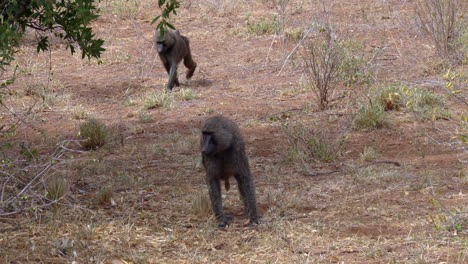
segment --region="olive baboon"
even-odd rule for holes
[[[174,85],[179,86],[179,81],[177,75],[177,67],[180,62],[184,59],[184,64],[188,69],[186,74],[186,78],[189,79],[192,77],[197,65],[193,59],[191,53],[189,45],[189,41],[186,37],[181,35],[178,30],[174,31],[167,31],[162,37],[160,30],[156,30],[155,35],[155,44],[160,58],[165,68],[169,75],[169,80],[166,87],[167,89],[172,90]]]
[[[238,184],[240,195],[250,219],[250,225],[259,223],[259,219],[257,211],[254,182],[251,175],[247,156],[246,156],[244,143],[238,126],[232,121],[222,116],[218,115],[207,119],[204,123],[201,130],[201,147],[203,164],[206,171],[206,179],[209,190],[209,193],[213,209],[219,223],[219,227],[224,227],[229,224],[230,218],[224,214],[222,205],[220,181],[224,179],[226,191],[229,189],[229,177],[234,176]]]

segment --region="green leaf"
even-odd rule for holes
[[[158,16],[157,16],[152,20],[150,24],[152,25],[153,24],[158,20],[159,20],[160,17],[161,19],[161,15],[160,15]]]
[[[42,36],[39,40],[37,46],[37,52],[43,51],[47,51],[48,49],[48,37],[46,36]]]

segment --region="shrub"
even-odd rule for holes
[[[108,129],[106,125],[99,121],[95,119],[89,119],[80,125],[80,130],[79,135],[85,140],[80,144],[86,149],[97,149],[105,145],[108,137]]]
[[[174,95],[171,93],[165,91],[150,95],[145,101],[144,106],[144,108],[148,110],[150,109],[163,107],[166,108],[172,108],[174,101]]]
[[[261,18],[257,21],[252,21],[249,15],[246,20],[247,33],[257,35],[271,34],[275,34],[279,32],[280,28],[276,15],[273,19],[269,20],[266,18]]]
[[[205,216],[213,214],[213,212],[209,196],[207,192],[198,192],[196,196],[192,201],[192,210],[194,214],[194,215],[201,216]]]
[[[299,41],[302,37],[304,33],[304,29],[300,28],[288,28],[286,29],[285,30],[285,38],[295,41]]]
[[[324,29],[318,38],[312,38],[304,45],[304,60],[308,81],[316,95],[318,105],[321,110],[326,109],[333,98],[331,98],[339,72],[340,66],[344,59],[344,55],[341,43],[333,39],[331,28],[329,27]]]
[[[386,85],[380,88],[381,87],[379,87],[376,92],[376,102],[381,104],[383,107],[385,111],[394,110],[400,110],[405,104],[403,100],[403,97],[399,86],[395,85]]]
[[[100,204],[104,205],[113,203],[113,188],[109,187],[103,187],[97,194],[97,199],[99,203]]]
[[[372,101],[374,101],[382,106],[385,111],[394,110],[399,110],[404,108],[415,114],[418,118],[423,120],[430,119],[450,119],[451,115],[449,111],[445,109],[445,101],[443,97],[432,92],[424,88],[416,86],[410,87],[398,84],[387,84],[381,87],[377,87],[374,91],[375,96]]]
[[[401,92],[406,108],[415,114],[417,118],[422,120],[433,119],[446,119],[450,118],[450,113],[444,109],[445,103],[444,98],[428,90],[421,87],[416,86],[409,88],[405,86],[401,86]]]
[[[463,17],[464,8],[465,4],[463,0],[421,0],[416,7],[417,21],[419,26],[422,31],[430,36],[436,48],[437,53],[443,58],[448,58],[452,57],[460,47],[460,40],[466,23]]]
[[[348,41],[340,40],[337,36],[329,22],[326,22],[317,24],[317,34],[310,36],[304,44],[303,56],[307,81],[309,86],[316,95],[317,102],[320,110],[326,109],[331,102],[343,98],[346,94],[339,96],[333,96],[339,83],[350,87],[355,84],[371,83],[374,79],[370,60],[366,59],[362,50],[362,45],[358,45],[355,41]]]
[[[316,160],[323,162],[332,162],[341,155],[343,149],[347,139],[347,137],[343,136],[336,138],[332,137],[331,134],[321,132],[321,131],[308,128],[301,124],[291,126],[286,123],[283,127],[289,141],[291,148],[288,154],[288,158],[292,161],[296,161],[298,160],[306,163]]]
[[[78,120],[84,120],[89,118],[92,114],[87,108],[81,105],[77,106],[72,109],[72,118]]]
[[[360,153],[359,159],[363,162],[370,162],[374,161],[381,156],[380,153],[378,153],[376,149],[370,146],[365,146],[362,153]]]
[[[365,58],[362,45],[359,44],[353,41],[347,41],[341,44],[344,54],[343,60],[339,67],[339,77],[343,84],[347,86],[351,86],[355,84],[359,84],[370,83],[374,80],[374,76],[371,61]],[[377,51],[371,56],[376,56],[378,49]]]
[[[138,117],[140,121],[140,122],[144,123],[148,123],[153,121],[153,118],[151,114],[143,113],[145,112],[140,112],[138,115]]]
[[[64,177],[53,177],[47,181],[46,188],[46,197],[51,200],[54,201],[59,199],[64,196],[65,196],[68,191],[68,183]]]
[[[177,97],[183,100],[189,101],[190,100],[196,99],[198,97],[196,93],[191,89],[181,88],[177,94]]]
[[[388,116],[384,109],[382,105],[377,103],[371,103],[369,104],[361,104],[358,109],[358,111],[353,121],[354,127],[356,129],[373,129],[387,127],[389,124],[388,120]]]

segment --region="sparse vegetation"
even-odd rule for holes
[[[350,87],[356,84],[369,84],[373,82],[375,78],[373,72],[373,66],[371,63],[370,59],[367,59],[364,54],[362,44],[358,43],[354,41],[348,41],[341,43],[344,54],[343,59],[339,67],[339,78],[345,85]],[[377,56],[379,50],[377,49],[373,52],[372,57]]]
[[[421,120],[426,120],[430,119],[434,120],[441,119],[450,119],[452,114],[446,109],[444,97],[417,86],[409,87],[399,84],[388,84],[376,88],[376,94],[375,101],[382,106],[385,111],[406,109],[415,114],[416,117]]]
[[[46,187],[46,197],[51,200],[54,201],[58,200],[66,195],[68,191],[68,183],[66,179],[62,176],[55,176],[48,180]]]
[[[418,120],[426,120],[451,119],[451,113],[446,108],[444,97],[436,94],[424,88],[416,86],[408,87],[404,85],[396,83],[387,83],[389,84],[377,85],[374,89],[370,89],[375,96],[371,100],[382,107],[383,111],[398,110],[406,110],[414,113]],[[377,106],[375,109],[375,113],[379,112]],[[371,108],[370,107],[366,107],[368,113]]]
[[[304,29],[300,28],[288,28],[286,29],[285,30],[285,35],[286,39],[289,39],[293,41],[299,41],[302,37],[304,33]]]
[[[378,153],[376,149],[371,146],[365,146],[362,153],[360,153],[359,157],[362,162],[369,162],[374,161],[380,157],[381,156],[380,153]]]
[[[355,84],[371,83],[374,79],[371,62],[362,56],[362,48],[350,41],[343,41],[338,38],[331,25],[326,24],[319,28],[319,34],[315,36],[310,37],[305,47],[303,54],[308,85],[316,95],[317,104],[321,110],[327,109],[332,101],[344,98],[347,94],[343,92],[341,96],[337,96],[335,92],[340,82],[347,86],[351,86]]]
[[[215,109],[212,107],[208,107],[203,111],[207,114],[211,114],[215,112]]]
[[[305,78],[301,77],[298,81],[296,86],[291,87],[284,90],[281,90],[280,93],[283,96],[296,96],[296,95],[308,92],[310,92],[312,89],[309,82]]]
[[[467,26],[465,14],[464,13],[466,2],[462,0],[422,0],[418,2],[416,9],[417,21],[419,26],[422,31],[430,36],[436,48],[436,52],[444,59],[451,59],[456,58],[460,61],[458,57],[461,43],[463,45],[460,39],[463,33],[464,28]],[[466,54],[462,54],[463,57],[461,61],[465,60]]]
[[[160,92],[154,93],[147,97],[147,98],[144,103],[144,108],[147,110],[155,108],[164,108],[169,109],[173,107],[174,105],[175,98],[173,93],[172,93],[164,91]]]
[[[432,55],[433,42],[417,32],[411,21],[416,15],[413,1],[395,5],[395,1],[288,1],[284,43],[279,33],[247,33],[244,15],[250,12],[252,24],[264,16],[270,23],[275,15],[280,23],[277,0],[245,1],[212,0],[182,1],[176,15],[166,18],[189,39],[193,54],[199,65],[191,81],[185,81],[183,64],[179,66],[180,87],[168,93],[172,106],[146,110],[145,104],[150,95],[164,92],[167,74],[151,44],[154,30],[149,24],[160,11],[157,2],[144,0],[137,3],[140,11],[127,19],[124,15],[110,12],[115,4],[131,4],[135,1],[94,1],[103,11],[101,18],[92,22],[93,34],[105,39],[107,52],[99,65],[69,55],[66,41],[44,32],[38,33],[50,40],[51,53],[36,53],[35,32],[27,30],[12,63],[0,76],[0,263],[311,263],[406,263],[411,264],[444,263],[465,264],[468,256],[466,245],[467,230],[468,178],[467,162],[468,120],[466,109],[466,65],[449,63]],[[257,204],[261,217],[259,226],[247,227],[247,219],[235,179],[230,180],[230,190],[221,189],[226,214],[232,216],[231,226],[221,230],[217,228],[207,192],[200,150],[200,128],[203,121],[214,114],[221,114],[238,122],[245,139],[245,148],[256,187]],[[312,38],[323,33],[325,19],[334,24],[332,38],[344,57],[331,87],[328,108],[319,110],[310,83],[306,81],[302,55],[302,32]],[[93,116],[108,126],[105,144],[96,151],[85,151],[77,134],[79,127]],[[377,106],[389,129],[353,129],[359,107]],[[47,85],[52,100],[48,107],[42,107],[42,90]],[[424,71],[428,61],[443,65],[437,71]],[[435,120],[448,112],[452,114],[452,120]],[[78,105],[84,113],[73,116]],[[294,29],[299,29],[288,38],[288,31]]]
[[[125,101],[124,105],[127,106],[134,106],[138,104],[137,100],[130,98],[126,101]]]
[[[192,210],[194,215],[201,217],[206,217],[213,214],[213,209],[212,211],[211,202],[208,193],[205,191],[196,194],[192,201]]]
[[[345,148],[345,145],[347,138],[346,136],[341,136],[338,138],[325,134],[319,130],[306,127],[301,124],[294,125],[284,124],[283,129],[287,136],[290,146],[288,157],[291,161],[307,164],[311,162],[334,162],[342,153]]]
[[[461,70],[452,70],[450,67],[443,76],[444,82],[444,86],[450,91],[450,95],[454,97],[459,101],[464,102],[462,103],[468,104],[468,101],[466,97],[467,90],[462,88],[467,84],[468,84],[468,73],[464,72],[460,69]],[[467,45],[468,47],[468,43],[467,41]]]
[[[84,148],[89,150],[92,149],[97,149],[105,145],[107,141],[108,137],[108,129],[106,125],[100,121],[96,119],[89,119],[81,124],[79,134],[83,140],[81,144]]]
[[[138,134],[143,134],[145,131],[144,127],[140,125],[134,125],[132,126],[128,129],[128,132],[131,134],[137,135]]]
[[[352,172],[353,179],[353,183],[358,184],[372,184],[376,187],[385,186],[392,182],[397,182],[403,179],[399,172],[394,170],[382,169],[370,166],[371,167],[363,167],[359,168]]]
[[[415,113],[418,118],[423,119],[430,119],[437,109],[444,106],[444,101],[442,97],[435,94],[431,92],[426,89],[415,86],[411,88],[402,87],[402,91],[405,95],[405,104],[408,109],[414,113]],[[443,115],[437,117],[439,117],[443,118]]]
[[[144,112],[140,112],[138,115],[138,119],[139,117],[140,122],[145,123],[152,122],[153,120],[153,119],[152,115]]]
[[[378,103],[380,103],[385,111],[395,110],[399,110],[405,106],[405,102],[404,101],[402,92],[399,85],[391,84],[387,85],[384,85],[377,88],[376,95],[375,97]]]
[[[270,19],[263,17],[257,20],[253,20],[249,14],[246,19],[246,24],[247,32],[250,34],[258,35],[269,34],[275,34],[279,32],[279,25],[278,20],[276,16],[271,19]]]
[[[104,12],[108,12],[122,19],[136,19],[137,15],[145,8],[149,8],[147,6],[143,6],[145,3],[145,1],[133,0],[115,0],[111,1],[106,1],[102,4],[104,8]]]
[[[359,105],[358,110],[354,118],[353,123],[355,129],[375,129],[387,127],[389,126],[388,114],[385,112],[384,108],[381,104],[375,103],[371,103],[369,104],[363,104]]]
[[[79,105],[71,109],[72,113],[72,118],[78,120],[85,120],[91,117],[92,115],[92,113],[85,107],[81,105]]]
[[[198,97],[197,94],[191,89],[183,88],[178,91],[176,96],[181,99],[187,101],[195,99]]]
[[[111,187],[103,187],[97,194],[97,200],[99,203],[100,204],[105,205],[109,205],[113,203],[113,193],[114,195],[113,188]]]
[[[345,57],[342,47],[340,42],[334,39],[332,29],[329,25],[328,27],[324,28],[319,37],[310,40],[305,47],[304,56],[305,66],[307,73],[307,77],[310,84],[314,91],[319,109],[323,110],[327,108],[332,101],[337,98],[333,98],[340,67]]]

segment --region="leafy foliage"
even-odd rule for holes
[[[158,5],[162,12],[162,14],[158,16],[155,17],[151,22],[151,24],[153,24],[161,18],[161,22],[157,25],[156,29],[160,31],[161,33],[161,37],[164,38],[164,36],[168,29],[167,28],[175,29],[175,27],[171,24],[168,21],[172,12],[175,15],[177,15],[176,9],[180,7],[180,3],[178,1],[174,0],[158,0]]]
[[[424,88],[417,86],[408,87],[400,84],[389,84],[382,87],[377,88],[375,92],[375,101],[382,106],[385,111],[394,110],[399,110],[404,108],[415,114],[418,119],[425,120],[431,119],[435,120],[440,119],[451,119],[451,114],[446,108],[444,97]]]
[[[81,49],[82,58],[88,57],[88,59],[92,57],[99,58],[101,54],[105,49],[102,46],[104,42],[102,39],[96,39],[94,34],[90,26],[91,21],[98,17],[97,10],[94,0],[64,0],[60,1],[38,0],[8,0],[0,2],[0,18],[1,22],[0,27],[0,67],[7,65],[14,59],[14,54],[18,51],[17,47],[27,27],[36,30],[37,36],[37,51],[46,51],[49,47],[48,33],[52,32],[55,36],[67,41],[67,49],[69,48],[72,54],[75,53],[76,45]]]

